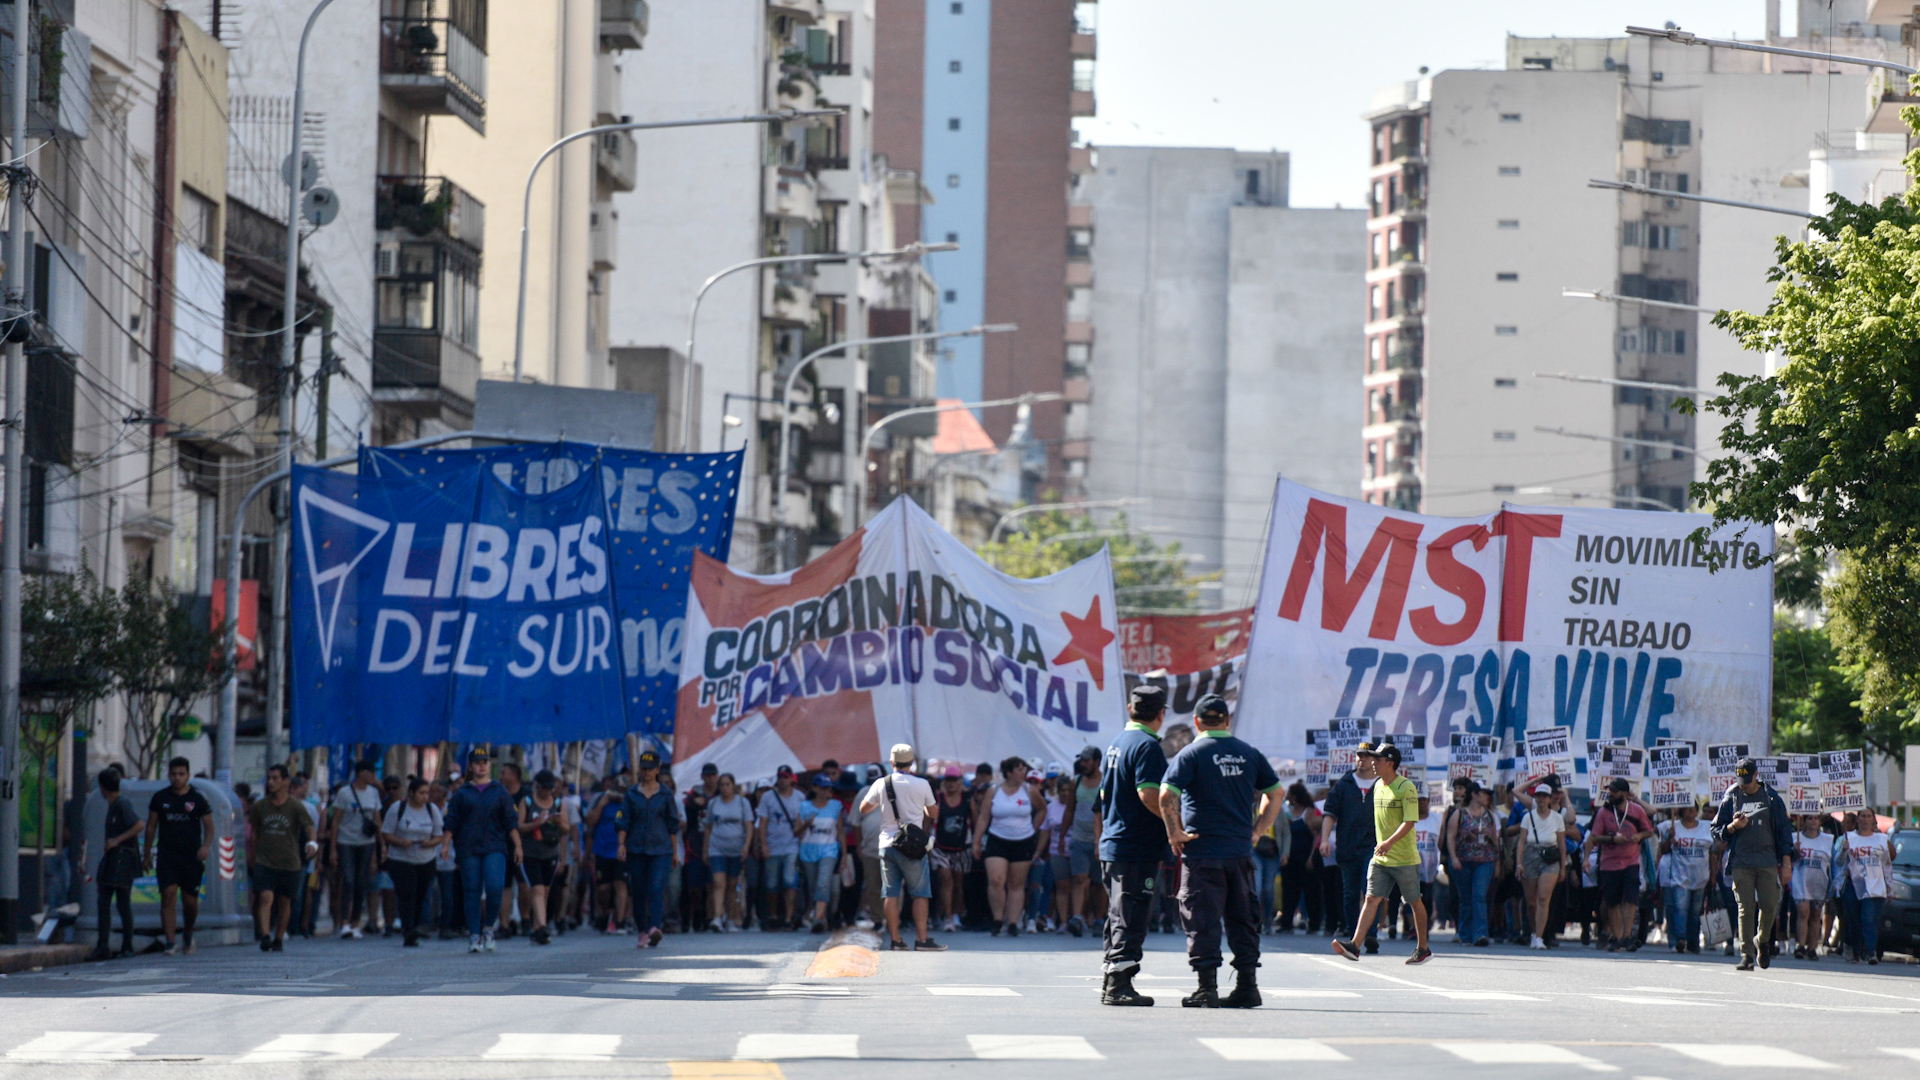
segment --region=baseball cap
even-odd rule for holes
[[[1381,748],[1369,740],[1368,742],[1363,742],[1357,747],[1355,752],[1357,756],[1381,756]]]
[[[1374,755],[1392,763],[1396,768],[1402,761],[1402,755],[1397,746],[1391,743],[1384,743],[1375,750]]]
[[[1217,718],[1229,715],[1229,707],[1227,701],[1221,696],[1217,694],[1208,694],[1200,699],[1195,708],[1195,715],[1200,717]]]
[[[468,752],[466,760],[469,764],[481,761],[490,761],[490,754],[486,749],[479,747],[474,747]]]
[[[716,763],[708,762],[702,766],[701,773],[702,777],[719,775],[719,770]]]
[[[1631,785],[1627,779],[1622,777],[1617,777],[1609,782],[1607,789],[1610,792],[1629,792],[1631,789]]]
[[[913,748],[910,744],[901,743],[892,745],[890,752],[890,758],[893,763],[898,764],[911,763],[915,758],[915,753]]]
[[[1553,794],[1553,788],[1548,784],[1543,782],[1536,785],[1532,790],[1532,794],[1542,796]]]
[[[790,777],[794,775],[794,769],[789,765],[782,764],[776,769],[776,777],[782,776],[786,776]]]
[[[636,767],[641,768],[652,768],[657,769],[661,767],[661,759],[658,753],[650,750],[640,754],[636,761]]]
[[[1142,684],[1133,688],[1130,694],[1130,710],[1136,714],[1144,714],[1150,716],[1165,708],[1167,700],[1167,692],[1165,688],[1154,684]]]
[[[831,788],[833,783],[832,778],[828,776],[823,772],[815,772],[812,782],[813,786]]]
[[[860,785],[851,772],[843,772],[835,784],[836,790],[847,791],[857,791]]]
[[[948,766],[943,773],[943,778],[963,779],[963,770],[957,766]]]
[[[1064,775],[1066,770],[1064,764],[1057,761],[1047,763],[1045,775],[1050,779],[1056,778]]]
[[[1092,746],[1085,746],[1076,755],[1076,761],[1087,760],[1097,760],[1102,756],[1102,752],[1096,747]]]
[[[1749,779],[1758,775],[1758,761],[1750,756],[1739,760],[1735,768],[1736,775]]]

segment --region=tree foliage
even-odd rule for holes
[[[205,614],[167,582],[154,589],[132,581],[120,593],[121,621],[111,663],[116,683],[125,700],[128,713],[123,745],[136,776],[157,777],[159,765],[195,703],[223,683],[225,674],[220,635],[213,631]]]
[[[1096,524],[1088,515],[1052,510],[1029,515],[1017,520],[1023,531],[981,546],[977,553],[1003,571],[1018,578],[1035,578],[1058,572],[1108,547],[1113,561],[1116,602],[1123,610],[1200,611],[1200,583],[1217,580],[1219,574],[1194,575],[1189,572],[1190,561],[1177,541],[1161,546],[1148,535],[1132,530],[1123,512],[1104,524]]]

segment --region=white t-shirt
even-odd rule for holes
[[[1706,887],[1710,874],[1710,858],[1713,841],[1711,827],[1704,821],[1696,820],[1696,824],[1690,828],[1675,820],[1664,824],[1671,839],[1671,885],[1688,890],[1696,890]]]
[[[435,862],[439,853],[439,846],[422,848],[419,843],[441,833],[443,829],[440,809],[429,802],[424,807],[416,808],[403,799],[394,803],[388,809],[383,822],[383,832],[413,842],[412,846],[404,847],[389,845],[388,858],[394,861],[415,865]]]
[[[900,829],[900,822],[895,813],[894,801],[897,800],[899,812],[905,816],[908,823],[928,828],[925,811],[934,805],[935,797],[931,784],[924,778],[908,773],[896,771],[888,777],[875,781],[868,791],[868,798],[878,802],[881,819],[879,834],[879,847],[890,847]],[[892,780],[894,799],[890,800],[886,791],[888,778]]]
[[[1524,828],[1524,841],[1530,845],[1552,846],[1557,843],[1566,830],[1564,816],[1558,811],[1548,810],[1544,815],[1534,810],[1529,810],[1522,816],[1521,823]]]
[[[1420,860],[1419,878],[1423,882],[1436,881],[1439,865],[1439,816],[1430,812],[1415,824],[1414,837]]]
[[[1847,868],[1857,896],[1865,899],[1886,897],[1888,893],[1887,878],[1891,860],[1891,848],[1887,835],[1879,832],[1864,836],[1855,831],[1847,833],[1844,838],[1848,854]]]
[[[335,794],[332,806],[340,811],[336,841],[338,845],[354,847],[370,845],[375,842],[375,835],[368,835],[363,823],[371,824],[377,833],[381,817],[382,803],[379,786],[372,785],[358,791],[349,783],[340,787]]]

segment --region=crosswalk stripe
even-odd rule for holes
[[[1700,1061],[1734,1067],[1762,1067],[1816,1069],[1833,1069],[1839,1066],[1787,1050],[1758,1044],[1660,1044],[1667,1048]]]
[[[967,1035],[969,1043],[977,1058],[989,1060],[1104,1060],[1103,1056],[1084,1037],[1060,1035]]]
[[[397,1037],[396,1033],[326,1033],[322,1034],[282,1034],[237,1059],[239,1063],[358,1059],[366,1057]]]
[[[860,1056],[858,1046],[859,1036],[850,1034],[760,1033],[741,1036],[734,1057],[739,1060],[855,1059]]]
[[[811,997],[815,998],[836,997],[849,997],[852,993],[849,988],[812,984],[772,984],[765,988],[767,995],[778,997]]]
[[[1021,996],[1018,992],[1008,987],[994,986],[929,986],[925,988],[931,994],[939,996],[982,997],[1017,997]]]
[[[1437,1042],[1433,1045],[1471,1063],[1484,1065],[1501,1064],[1545,1064],[1581,1066],[1591,1071],[1618,1071],[1617,1066],[1611,1066],[1562,1047],[1546,1043],[1530,1042]]]
[[[1535,1002],[1543,1000],[1537,997],[1500,991],[1459,991],[1437,990],[1430,992],[1451,1000],[1468,1001],[1522,1001]]]
[[[155,1034],[81,1031],[47,1031],[41,1036],[10,1051],[6,1057],[13,1060],[40,1061],[91,1061],[124,1060],[134,1057],[134,1051],[156,1038]]]
[[[1920,1061],[1920,1048],[1892,1048],[1882,1047],[1880,1051],[1896,1056],[1908,1058],[1916,1061]]]
[[[1312,1040],[1277,1038],[1199,1038],[1199,1042],[1215,1052],[1224,1060],[1238,1062],[1327,1062],[1350,1061],[1351,1058],[1330,1046]]]
[[[609,1061],[619,1047],[620,1035],[507,1033],[499,1035],[497,1041],[482,1056],[484,1060],[548,1060]]]

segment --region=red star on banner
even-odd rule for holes
[[[1076,617],[1066,612],[1061,612],[1061,617],[1070,635],[1070,640],[1050,662],[1056,666],[1084,659],[1098,690],[1104,688],[1104,650],[1116,637],[1115,633],[1105,628],[1102,621],[1100,597],[1095,595],[1086,617]]]

